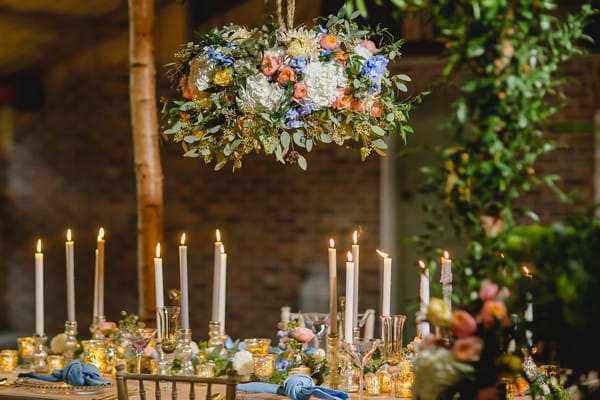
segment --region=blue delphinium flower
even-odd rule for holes
[[[323,56],[328,56],[332,54],[332,50],[323,50],[320,52],[320,56],[325,57]]]
[[[299,113],[297,110],[292,108],[287,112],[285,116],[287,120],[297,120],[300,114]],[[287,336],[287,331],[286,334]]]
[[[287,332],[283,330],[279,330],[277,333],[277,335],[279,338],[283,338],[287,336]]]
[[[305,122],[301,121],[293,120],[295,121],[290,121],[286,122],[286,128],[288,129],[292,129],[304,127],[304,123]]]
[[[306,58],[302,57],[295,57],[290,61],[289,66],[295,70],[297,72],[304,72],[305,68],[306,68],[307,62]]]
[[[219,63],[226,66],[230,66],[234,64],[234,62],[233,58],[227,57],[222,54],[220,49],[216,49],[212,46],[208,46],[208,56],[210,60],[216,63]]]
[[[281,341],[278,345],[278,347],[282,350],[286,350],[287,346],[286,343],[282,342]]]
[[[288,369],[288,367],[292,364],[291,361],[285,359],[281,359],[277,361],[275,365],[276,370],[282,372]]]
[[[367,60],[363,65],[361,69],[361,75],[364,76],[372,82],[371,93],[377,93],[381,91],[381,81],[384,77],[384,75],[387,70],[387,66],[389,61],[383,56],[374,56]]]
[[[299,115],[302,116],[309,114],[311,114],[314,110],[314,104],[310,103],[306,103],[301,106],[298,111]]]
[[[316,30],[321,33],[323,34],[327,34],[328,33],[328,29],[324,27],[320,24],[316,26],[315,29]]]

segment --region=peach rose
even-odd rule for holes
[[[261,71],[266,77],[270,78],[278,71],[281,65],[281,61],[278,57],[274,56],[265,56],[262,60],[260,66]]]
[[[283,86],[287,86],[289,80],[290,81],[295,82],[297,78],[296,79],[296,74],[294,70],[290,67],[286,65],[286,66],[281,67],[279,71],[278,80],[279,84]]]
[[[306,343],[312,340],[315,336],[315,335],[310,329],[303,327],[296,327],[292,332],[293,338],[303,343]]]
[[[450,320],[450,328],[453,333],[459,338],[463,338],[471,336],[476,332],[477,328],[477,323],[475,319],[467,312],[463,310],[454,311]]]
[[[368,50],[374,55],[378,52],[378,50],[374,42],[370,40],[363,40],[359,45],[364,48]]]
[[[352,103],[352,98],[349,96],[343,96],[338,98],[337,98],[332,105],[333,108],[341,110],[342,109],[348,109],[351,107]]]
[[[486,280],[482,284],[479,291],[479,296],[482,301],[493,300],[497,296],[499,292],[499,289],[498,285],[492,282]]]
[[[487,387],[485,388],[480,390],[477,395],[476,400],[500,400],[501,398],[500,394],[497,388],[493,387]]]
[[[358,113],[364,113],[366,109],[366,103],[361,101],[361,102],[356,101],[352,101],[350,107],[353,112]]]
[[[328,50],[333,50],[339,47],[339,43],[336,37],[332,35],[323,35],[320,40],[320,45],[323,49]]]
[[[375,100],[370,110],[370,116],[375,118],[379,118],[382,115],[383,107],[380,101],[379,100]]]
[[[293,97],[296,99],[300,99],[304,98],[307,94],[307,87],[305,83],[303,82],[296,82],[293,87],[294,89]]]
[[[456,340],[452,348],[452,352],[456,360],[463,362],[474,362],[479,360],[482,351],[484,346],[484,343],[482,339],[478,337],[469,337]]]
[[[483,305],[478,318],[482,323],[488,326],[492,326],[495,322],[495,321],[499,321],[504,324],[507,322],[507,310],[505,305],[502,301],[494,300],[487,300]]]

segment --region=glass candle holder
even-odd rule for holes
[[[82,341],[83,349],[84,349],[83,356],[83,362],[94,365],[97,367],[101,374],[104,374],[107,368],[107,350],[106,345],[104,340],[93,339],[91,340],[86,340]]]
[[[398,365],[398,377],[395,383],[395,397],[404,398],[412,398],[412,386],[414,382],[414,374],[412,364],[412,360],[405,358],[400,361]]]
[[[263,355],[253,355],[254,369],[254,373],[261,382],[268,382],[273,375],[275,370],[275,364],[276,354],[267,354]]]
[[[383,369],[385,370],[380,370],[376,372],[376,376],[379,378],[380,384],[380,392],[383,393],[391,393],[392,387],[392,382],[390,373],[387,370]]]
[[[65,364],[65,360],[63,356],[61,355],[48,355],[47,358],[47,365],[50,371],[52,371],[64,368]]]
[[[291,368],[288,374],[289,375],[291,375],[295,373],[302,374],[310,376],[311,374],[311,369],[308,367],[304,366],[301,366],[297,367]]]
[[[18,364],[19,352],[16,350],[2,350],[0,353],[0,372],[12,372],[17,368]]]
[[[380,388],[380,380],[378,376],[373,373],[369,373],[365,375],[365,381],[366,391],[367,395],[373,396],[377,396],[381,393]]]
[[[198,377],[207,378],[211,378],[215,376],[215,364],[211,361],[205,363],[197,364],[195,368],[196,376]]]
[[[18,354],[22,361],[26,364],[30,364],[32,360],[36,347],[36,343],[34,337],[22,337],[18,339]]]
[[[243,340],[246,346],[246,350],[255,355],[265,355],[269,353],[269,347],[272,339],[262,338],[250,338]]]

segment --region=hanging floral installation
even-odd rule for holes
[[[177,62],[172,65],[169,75],[181,94],[181,99],[163,99],[165,120],[163,135],[182,144],[185,157],[200,158],[206,163],[215,162],[215,170],[220,170],[231,160],[234,169],[241,167],[243,156],[254,151],[272,155],[281,163],[297,163],[303,169],[307,169],[307,160],[300,152],[309,152],[320,144],[332,143],[349,148],[359,148],[363,162],[373,151],[383,156],[386,148],[385,136],[397,134],[404,138],[414,130],[406,124],[412,105],[421,98],[406,96],[408,76],[404,74],[391,74],[389,64],[400,57],[401,40],[395,40],[385,28],[360,28],[354,20],[358,13],[346,19],[343,14],[315,19],[313,28],[293,27],[293,4],[288,3],[287,27],[284,23],[278,3],[278,22],[251,29],[234,25],[226,26],[198,36],[196,41],[187,43],[176,55]]]

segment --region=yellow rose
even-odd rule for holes
[[[446,303],[442,299],[436,298],[431,298],[427,311],[427,319],[432,323],[437,326],[444,327],[448,326],[450,320],[452,316],[452,312]]]
[[[220,70],[215,73],[214,79],[214,83],[219,86],[224,86],[222,87],[230,86],[233,82],[233,78],[228,70]]]

